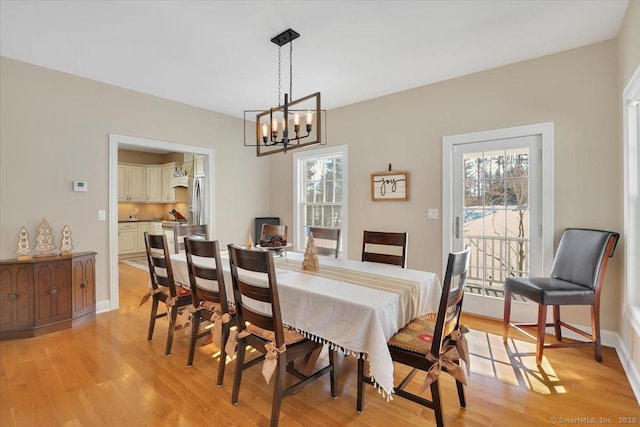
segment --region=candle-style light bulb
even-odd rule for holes
[[[268,136],[268,128],[267,124],[262,124],[262,137],[265,138]]]
[[[300,117],[299,113],[296,112],[294,115],[294,125],[299,125],[300,123]]]
[[[313,112],[312,114],[311,110],[308,110],[306,114],[306,124],[311,126],[313,118]]]
[[[276,118],[273,118],[272,121],[272,132],[277,132],[278,128],[278,122]]]

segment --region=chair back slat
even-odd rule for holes
[[[397,265],[406,268],[407,253],[408,233],[384,232],[366,231],[365,229],[363,238],[362,253],[361,261],[365,261]],[[372,253],[368,245],[380,245],[394,247],[400,253],[399,255],[375,252]]]
[[[340,245],[340,228],[331,228],[313,227],[309,227],[309,232],[313,233],[314,241],[316,241],[316,248],[319,255],[331,256],[338,257]],[[324,241],[330,241],[333,247],[326,247],[318,244],[317,240]]]
[[[161,286],[169,287],[169,292],[172,297],[176,297],[177,294],[170,257],[165,235],[152,235],[145,231],[144,235],[146,252],[148,261],[151,285],[154,290]]]
[[[276,347],[284,345],[284,329],[281,315],[273,255],[272,251],[253,251],[240,248],[233,245],[228,245],[232,280],[238,325],[244,325],[247,321],[261,328],[274,332]],[[257,285],[252,283],[243,276],[247,273],[242,270],[263,274],[266,278],[267,285]],[[270,304],[271,314],[255,311],[258,310],[250,307],[257,302]]]
[[[173,227],[174,239],[174,253],[179,253],[185,249],[185,245],[184,238],[188,236],[197,236],[203,240],[207,240],[208,228],[206,224],[202,224],[200,225],[179,225]]]
[[[601,286],[603,281],[603,275],[608,259],[612,256],[619,237],[619,233],[599,230],[568,228],[563,234],[557,249],[552,268],[551,277],[583,286],[595,290]]]
[[[462,312],[462,305],[470,256],[470,248],[468,245],[464,251],[449,254],[442,290],[442,294],[436,319],[435,327],[432,344],[431,353],[435,355],[439,355],[441,350],[443,340],[455,330],[459,325],[460,316]]]
[[[208,301],[220,304],[221,310],[224,313],[229,312],[228,299],[225,286],[224,274],[222,274],[222,266],[218,241],[199,240],[191,237],[185,237],[183,241],[189,274],[192,298],[195,307],[199,307],[201,302]],[[217,281],[217,290],[205,285],[201,280]],[[212,265],[202,265],[206,261],[195,260],[194,257],[208,259]]]
[[[271,224],[263,224],[261,232],[260,240],[268,240],[272,237],[281,237],[283,241],[287,241],[288,227],[287,225]]]

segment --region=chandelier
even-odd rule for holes
[[[245,145],[255,145],[247,143],[247,116],[257,112],[255,116],[255,143],[257,157],[282,152],[315,144],[322,144],[322,122],[321,97],[319,92],[297,99],[293,99],[293,41],[301,35],[292,29],[287,30],[272,38],[271,41],[278,46],[278,93],[277,106],[263,111],[245,110]],[[288,43],[289,47],[289,92],[284,94],[284,102],[281,101],[281,49]]]

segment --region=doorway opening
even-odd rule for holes
[[[110,285],[109,300],[103,307],[98,307],[98,311],[106,311],[119,309],[118,251],[118,153],[119,149],[155,153],[187,153],[202,156],[203,167],[205,179],[203,195],[204,205],[202,210],[203,216],[209,225],[209,233],[211,238],[215,238],[214,179],[215,171],[214,167],[215,154],[214,149],[186,145],[168,142],[128,136],[113,134],[109,134],[109,141],[109,259]]]

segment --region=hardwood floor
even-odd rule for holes
[[[150,303],[137,307],[148,282],[148,273],[120,263],[120,311],[98,314],[95,321],[78,327],[38,337],[0,342],[0,426],[265,426],[269,424],[272,386],[266,384],[257,366],[245,372],[238,407],[229,403],[235,362],[228,362],[223,388],[216,387],[217,359],[211,360],[218,348],[212,344],[198,347],[193,367],[187,369],[188,328],[176,332],[171,357],[164,356],[167,320],[159,319],[152,343],[146,340]],[[610,419],[612,424],[620,424],[621,417],[634,418],[640,424],[640,410],[614,349],[604,348],[604,363],[596,363],[589,348],[546,350],[542,369],[535,366],[535,346],[523,339],[511,339],[507,351],[501,340],[501,323],[467,315],[464,322],[472,331],[469,336],[472,359],[466,410],[459,407],[453,379],[444,373],[441,382],[445,420],[448,426],[535,426],[557,424],[604,424],[599,418]],[[302,391],[283,400],[280,426],[317,426],[338,425],[361,426],[423,426],[435,425],[432,411],[398,397],[388,403],[371,387],[367,387],[366,410],[360,414],[355,411],[356,362],[355,358],[339,356],[337,362],[339,399],[330,398],[328,376],[316,381]],[[411,385],[418,388],[425,376],[418,373]],[[407,369],[396,365],[397,380]]]

